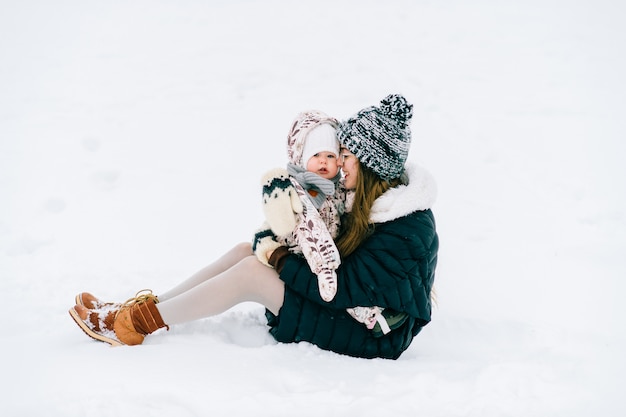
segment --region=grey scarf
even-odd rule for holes
[[[310,172],[299,166],[292,164],[288,164],[287,169],[290,176],[294,177],[299,184],[306,190],[311,189],[319,193],[314,197],[311,194],[307,193],[309,197],[316,209],[319,209],[322,204],[325,200],[327,196],[333,195],[335,192],[336,184],[341,177],[341,173],[339,171],[336,176],[330,180],[323,178],[316,173]]]

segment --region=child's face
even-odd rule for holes
[[[323,151],[313,155],[308,161],[306,167],[307,171],[315,173],[326,179],[330,179],[334,178],[337,174],[339,169],[337,157],[334,153],[330,152]]]

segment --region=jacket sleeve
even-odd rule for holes
[[[280,276],[287,286],[304,297],[318,303],[340,309],[362,306],[376,306],[395,309],[426,320],[430,320],[430,294],[437,256],[438,242],[432,213],[427,209],[390,222],[376,225],[373,234],[360,245],[352,254],[345,258],[337,271],[338,289],[335,299],[329,303],[323,302],[318,294],[315,274],[311,273],[305,261],[295,256],[289,256],[286,260]]]

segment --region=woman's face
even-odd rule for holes
[[[347,189],[354,189],[356,186],[357,177],[358,173],[358,161],[355,155],[350,152],[347,148],[341,148],[339,161],[342,171],[344,175],[344,184]]]

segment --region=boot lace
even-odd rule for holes
[[[155,304],[159,302],[158,297],[153,294],[152,290],[148,289],[144,289],[137,292],[135,296],[130,298],[122,304],[117,313],[116,316],[122,311],[127,309],[137,304],[141,304],[146,302],[150,300],[153,300]]]

